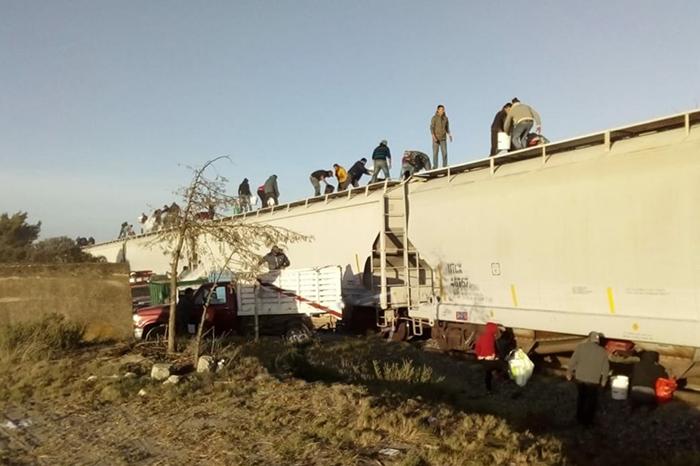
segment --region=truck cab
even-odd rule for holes
[[[204,283],[195,292],[193,298],[193,304],[189,310],[188,326],[189,330],[199,324],[204,306],[210,293],[213,293],[206,310],[204,331],[214,328],[216,334],[228,333],[236,331],[236,325],[237,303],[235,291],[229,281],[219,283]],[[170,307],[169,303],[146,307],[137,310],[133,316],[134,336],[138,339],[148,340],[164,336],[168,325]]]

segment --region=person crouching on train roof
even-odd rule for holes
[[[484,378],[486,390],[491,393],[493,388],[492,386],[493,374],[501,368],[501,363],[498,359],[496,349],[496,340],[499,335],[499,330],[498,325],[492,322],[488,322],[483,331],[476,341],[475,346],[475,352],[478,360],[482,361],[485,374]]]
[[[662,378],[668,378],[668,374],[664,367],[659,364],[659,353],[654,351],[645,351],[641,353],[639,362],[634,365],[630,381],[630,402],[633,408],[642,405],[656,406],[656,397],[655,388],[657,379]]]
[[[424,170],[431,170],[431,165],[430,160],[427,154],[419,151],[410,151],[406,150],[403,155],[401,172],[403,176],[403,179],[407,179],[415,173]]]
[[[606,385],[609,374],[609,361],[607,351],[600,345],[602,334],[592,331],[584,342],[578,344],[569,363],[566,376],[568,381],[575,377],[578,391],[577,406],[577,412],[576,416],[579,423],[588,426],[592,425],[597,408],[600,389]]]
[[[364,175],[371,175],[371,173],[366,167],[367,158],[362,158],[354,163],[348,171],[349,184],[350,184],[354,187],[358,187],[360,179]]]

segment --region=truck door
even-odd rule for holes
[[[228,284],[220,284],[215,287],[211,284],[207,284],[202,286],[197,292],[195,296],[195,308],[192,315],[197,324],[200,322],[202,309],[207,300],[211,291],[212,294],[206,312],[204,324],[204,332],[213,327],[215,327],[217,335],[233,330],[236,322],[236,310],[235,297]]]
[[[234,288],[230,283],[225,285],[221,285],[216,288],[216,296],[219,301],[216,307],[214,315],[214,323],[217,333],[230,332],[235,330],[237,313],[237,306]]]

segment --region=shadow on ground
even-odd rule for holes
[[[507,422],[511,430],[533,435],[518,438],[520,451],[532,448],[537,439],[548,438],[558,439],[561,446],[561,463],[582,465],[700,465],[700,410],[678,400],[653,410],[641,409],[633,411],[625,401],[612,400],[609,389],[602,393],[595,427],[582,428],[575,423],[576,388],[574,384],[557,377],[535,374],[526,387],[520,388],[503,376],[496,381],[494,393],[488,394],[484,387],[482,367],[475,361],[427,351],[409,343],[389,343],[375,337],[348,339],[328,338],[310,345],[260,353],[255,346],[249,347],[248,354],[257,356],[270,373],[280,375],[289,374],[309,382],[354,384],[364,387],[378,403],[391,410],[405,410],[406,403],[419,403],[430,406],[436,415],[425,420],[439,429],[455,427],[451,419],[440,419],[438,412],[451,417],[453,412],[470,415],[494,416]],[[488,425],[474,425],[473,439],[497,448],[515,440],[489,430]],[[490,428],[497,430],[496,423]]]

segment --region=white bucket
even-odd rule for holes
[[[619,400],[626,400],[628,395],[629,381],[628,377],[623,375],[618,375],[611,378],[611,391],[612,399]]]
[[[510,149],[511,143],[511,139],[509,135],[507,133],[503,132],[499,132],[497,136],[497,147],[498,151],[503,151],[503,150],[507,151]]]

